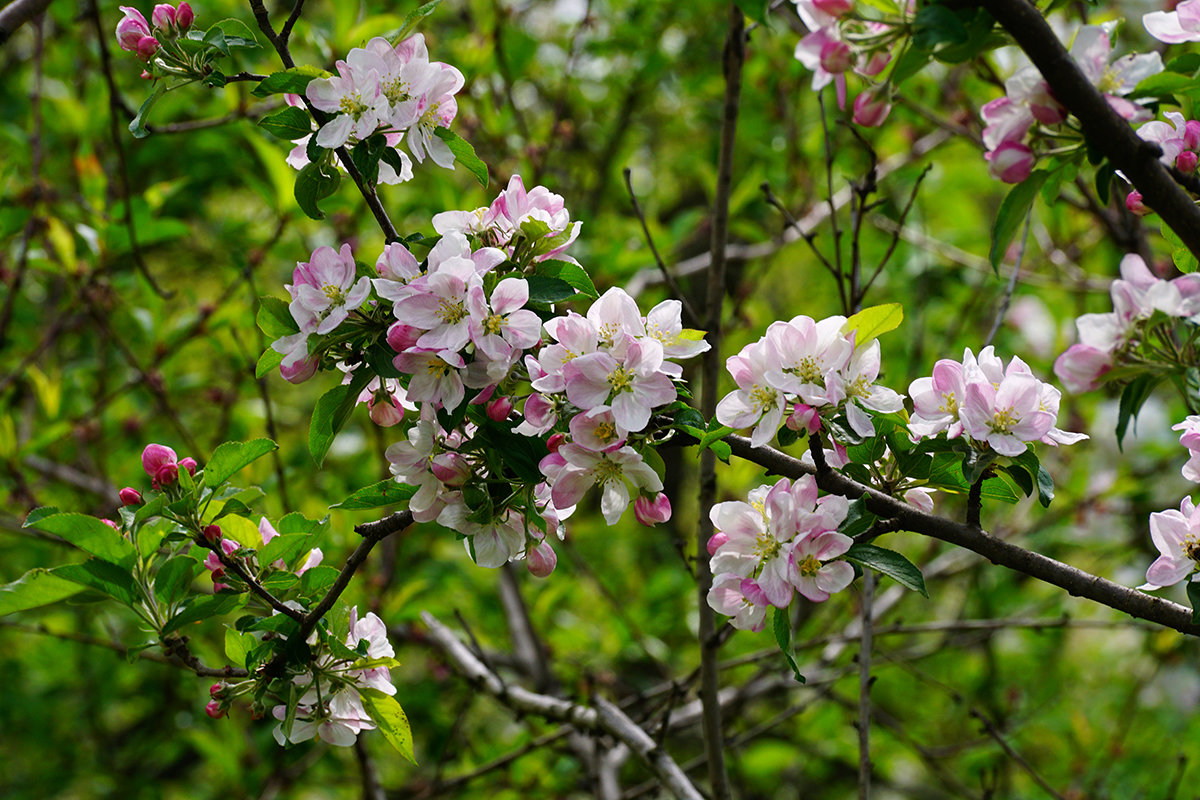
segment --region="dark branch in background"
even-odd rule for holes
[[[702,370],[701,412],[706,420],[715,416],[721,373],[722,315],[724,295],[729,205],[745,45],[744,16],[736,3],[730,2],[728,8],[728,29],[723,51],[723,66],[725,89],[715,192],[706,303],[706,331],[711,348],[705,355]],[[706,600],[713,581],[710,566],[705,556],[707,542],[714,532],[709,513],[716,500],[717,484],[714,452],[708,447],[701,454],[699,485],[699,519],[696,541],[696,572],[699,616],[698,631],[704,739],[711,790],[715,800],[729,800],[730,794],[724,759],[724,737],[719,696],[719,678],[717,664],[719,641],[715,635],[715,613]]]
[[[535,693],[518,686],[506,684],[445,626],[426,611],[420,614],[429,631],[429,637],[441,650],[454,668],[478,689],[492,695],[515,712],[535,714],[550,720],[567,722],[579,730],[605,733],[617,739],[639,757],[669,792],[685,800],[703,800],[703,796],[667,752],[657,746],[652,738],[619,708],[601,698],[593,698],[591,707],[580,705],[561,698]]]
[[[824,491],[854,499],[863,496],[868,510],[881,518],[894,519],[905,530],[929,536],[974,552],[997,564],[1066,590],[1071,595],[1084,597],[1121,612],[1191,635],[1200,635],[1200,626],[1191,622],[1192,611],[1183,606],[1115,583],[997,538],[980,529],[921,511],[901,501],[831,470],[818,470],[789,455],[769,447],[753,447],[747,437],[731,435],[725,438],[735,455],[764,467],[773,473],[794,479],[805,474],[815,474],[818,486]]]
[[[673,296],[681,302],[687,326],[699,326],[701,322],[700,318],[662,259],[656,247],[632,186],[630,167],[626,167],[622,170],[626,187],[634,212],[640,223],[648,246],[659,269]]]
[[[1016,763],[1049,795],[1057,800],[1065,800],[1064,796],[1056,790],[1032,768],[1028,761],[1009,745],[996,726],[984,713],[977,709],[970,710],[970,716],[980,721],[985,732],[994,739],[1009,758]]]
[[[389,243],[398,241],[400,237],[382,204],[375,189],[368,185],[352,160],[345,146],[335,149],[336,155],[349,176],[358,188]],[[262,33],[272,44],[285,67],[290,69],[295,66],[288,44],[291,31],[302,10],[304,0],[297,0],[290,15],[281,32],[277,34],[270,22],[269,15],[261,0],[250,0],[249,4]],[[319,124],[324,124],[328,119],[327,115],[313,107],[305,95],[300,95],[308,110]]]
[[[1138,137],[1128,122],[1115,112],[1095,86],[1091,84],[1036,8],[1024,0],[982,0],[982,4],[1008,32],[1036,66],[1051,88],[1055,97],[1081,122],[1091,144],[1102,152],[1115,168],[1120,169],[1142,195],[1144,200],[1182,240],[1192,254],[1200,258],[1200,210],[1158,159],[1161,153],[1157,146]]]
[[[43,12],[50,4],[51,0],[15,0],[0,10],[0,45],[4,44],[19,27]]]

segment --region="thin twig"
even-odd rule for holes
[[[870,674],[873,620],[872,622],[872,610],[875,582],[874,574],[864,570],[861,601],[861,620],[860,645],[858,655],[859,681],[858,732],[859,755],[858,788],[858,800],[869,800],[872,769],[870,754],[870,731],[871,711],[870,690],[872,682]]]
[[[36,17],[44,12],[50,4],[51,0],[15,0],[0,9],[0,45],[4,44],[20,26]]]
[[[991,344],[1001,325],[1010,305],[1017,283],[1028,242],[1032,219],[1032,208],[1026,215],[1021,242],[1012,272],[1007,285],[1005,293],[990,330],[984,342],[985,347]]]
[[[980,721],[985,732],[989,734],[1000,746],[1009,758],[1029,774],[1038,786],[1049,795],[1057,800],[1065,800],[1065,797],[1048,784],[1032,767],[1024,757],[1011,747],[990,719],[978,709],[970,709],[970,716]]]
[[[659,269],[673,296],[680,301],[688,326],[697,326],[701,324],[701,319],[663,261],[656,247],[633,188],[631,180],[632,170],[626,166],[623,170],[624,182],[635,214],[640,223],[648,246]]]

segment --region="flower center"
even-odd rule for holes
[[[445,324],[456,324],[466,317],[468,313],[463,301],[458,299],[442,298],[439,303],[437,313]]]
[[[444,378],[452,369],[450,365],[440,359],[431,359],[427,366],[428,374],[436,378]]]
[[[482,325],[485,333],[493,335],[501,335],[503,319],[499,314],[494,314],[485,318]]]
[[[607,443],[614,441],[618,438],[615,424],[610,422],[601,422],[595,427],[594,432],[595,437],[601,441]]]
[[[956,415],[958,414],[958,405],[955,393],[953,392],[948,392],[943,395],[943,402],[941,406],[939,406],[938,410],[947,414]]]
[[[1009,434],[1011,427],[1019,421],[1011,409],[996,410],[992,421],[988,424],[993,432],[1003,434]]]
[[[812,577],[816,575],[821,568],[821,562],[812,555],[808,555],[796,565],[797,572],[803,577]]]
[[[750,401],[763,413],[765,413],[775,406],[778,396],[777,392],[769,387],[755,384],[750,392]]]
[[[612,393],[618,393],[630,390],[634,378],[634,374],[623,366],[618,366],[608,375],[608,380],[612,388]]]
[[[1184,539],[1182,545],[1182,551],[1189,559],[1200,565],[1200,541],[1195,534],[1189,534]]]
[[[332,305],[340,305],[344,304],[346,296],[346,291],[337,286],[331,285],[324,285],[322,288],[323,293],[330,301]]]
[[[408,83],[399,76],[390,81],[381,82],[381,91],[391,104],[395,105],[411,99]]]
[[[782,548],[782,543],[768,532],[761,532],[757,536],[753,553],[761,562],[765,562],[776,556]]]
[[[355,94],[343,96],[339,102],[339,108],[341,112],[349,114],[356,120],[364,113],[368,110],[368,106],[362,102],[360,95]]]
[[[613,461],[606,457],[602,456],[601,460],[595,466],[593,472],[597,484],[602,485],[610,481],[621,479],[623,473],[621,465]]]

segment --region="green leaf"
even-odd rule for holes
[[[159,514],[166,504],[167,498],[165,494],[159,494],[137,508],[133,517],[133,523],[136,525],[146,520]]]
[[[298,140],[312,133],[311,117],[303,110],[296,107],[288,107],[280,111],[262,117],[258,122],[259,126],[278,138],[289,141]]]
[[[535,274],[526,278],[529,291],[529,303],[535,303],[550,304],[566,300],[575,296],[576,292],[575,288],[566,281],[560,278],[544,276]]]
[[[109,562],[96,559],[91,559],[81,564],[71,564],[53,568],[51,572],[57,577],[72,581],[103,593],[127,606],[131,606],[140,599],[140,593],[129,572]]]
[[[259,305],[256,317],[256,323],[259,328],[267,337],[275,339],[294,334],[299,332],[299,327],[292,316],[287,302],[279,298],[271,296],[261,296],[259,300]]]
[[[38,519],[31,523],[26,520],[25,527],[32,527],[45,532],[58,535],[80,549],[103,560],[129,569],[136,559],[136,552],[133,545],[119,533],[97,518],[77,513],[62,513]]]
[[[559,279],[567,283],[582,294],[594,298],[599,296],[596,287],[587,272],[579,265],[557,260],[549,260],[538,263],[535,274]]]
[[[847,319],[841,330],[842,334],[848,337],[855,332],[855,348],[861,348],[881,335],[897,328],[903,322],[903,306],[898,303],[889,303],[866,308]]]
[[[890,78],[893,84],[897,86],[909,78],[924,70],[931,60],[932,54],[928,50],[916,47],[904,48],[894,63]]]
[[[1124,387],[1119,402],[1119,408],[1118,419],[1115,431],[1119,449],[1122,448],[1123,440],[1130,422],[1135,420],[1142,406],[1148,398],[1159,381],[1159,377],[1152,374],[1145,374],[1136,378]]]
[[[1189,581],[1186,588],[1188,599],[1192,606],[1193,612],[1191,622],[1194,624],[1200,624],[1200,583],[1193,581]]]
[[[304,95],[307,86],[313,79],[330,77],[330,73],[316,67],[308,65],[303,65],[270,74],[252,90],[252,94],[260,98],[279,93],[288,93]]]
[[[214,23],[210,28],[210,33],[214,28],[221,30],[230,46],[243,47],[259,47],[255,34],[248,25],[236,18],[224,18]]]
[[[83,591],[84,587],[77,582],[65,579],[44,568],[36,568],[26,573],[16,581],[0,586],[0,617],[16,612],[51,604],[59,601]]]
[[[264,567],[282,559],[286,564],[306,549],[310,549],[311,537],[307,534],[295,533],[297,534],[282,534],[273,538],[259,550],[259,562]]]
[[[166,635],[193,623],[214,617],[224,615],[242,606],[246,601],[246,595],[232,592],[222,592],[217,594],[201,598],[192,603],[188,608],[176,615],[163,626],[162,635]]]
[[[488,170],[486,164],[478,158],[471,144],[460,137],[448,128],[436,127],[433,132],[445,142],[457,161],[473,174],[482,187],[486,188],[488,184]]]
[[[177,602],[185,596],[191,584],[202,568],[201,564],[188,556],[177,556],[167,561],[159,569],[154,578],[154,593],[159,599],[168,604]]]
[[[360,689],[364,709],[387,740],[409,761],[416,764],[413,747],[413,740],[410,726],[405,713],[395,698],[377,690],[371,689]]]
[[[844,557],[864,567],[870,568],[890,577],[907,588],[928,597],[923,577],[919,569],[900,553],[870,544],[856,544],[849,549]]]
[[[1181,239],[1165,222],[1160,222],[1160,232],[1171,246],[1172,250],[1172,259],[1178,269],[1185,273],[1194,272],[1200,269],[1200,263]]]
[[[797,662],[792,654],[790,645],[791,631],[788,609],[775,607],[773,611],[772,627],[777,643],[789,666],[793,671],[795,679],[800,683],[806,683],[806,678],[799,671]]]
[[[1054,482],[1052,477],[1048,471],[1043,467],[1039,465],[1037,473],[1036,480],[1039,502],[1044,508],[1049,506],[1054,497]]]
[[[723,425],[719,425],[715,428],[710,427],[701,440],[699,444],[700,449],[704,449],[711,446],[715,443],[734,432],[733,428]]]
[[[319,399],[314,409],[309,432],[309,450],[318,467],[321,465],[336,435],[346,423],[355,405],[359,394],[372,377],[367,370],[359,370],[350,384],[343,384],[332,388]]]
[[[232,627],[225,627],[224,648],[227,659],[235,666],[243,668],[247,666],[246,656],[258,645],[258,640],[252,635],[248,633],[241,633]]]
[[[244,442],[226,442],[217,447],[204,470],[203,477],[203,485],[215,490],[235,474],[262,456],[277,449],[276,443],[269,439],[262,438]]]
[[[393,47],[408,37],[421,20],[433,13],[436,8],[440,4],[441,0],[432,0],[429,2],[425,3],[407,15],[400,30],[387,38]]]
[[[358,490],[342,501],[329,507],[347,510],[363,510],[396,505],[410,499],[416,492],[415,487],[399,483],[389,478]]]
[[[154,90],[141,105],[136,116],[129,124],[129,130],[135,138],[145,138],[151,133],[145,127],[149,113],[153,107],[165,93],[167,89],[165,81],[160,81]]]
[[[318,202],[332,195],[336,190],[340,182],[340,175],[337,169],[322,158],[311,162],[303,167],[297,176],[294,191],[295,199],[306,215],[315,220],[323,219],[325,215],[318,207]]]
[[[771,0],[735,0],[737,7],[742,11],[744,15],[761,24],[769,26],[768,17],[771,4]]]
[[[207,45],[227,56],[229,55],[229,47],[226,41],[224,32],[219,25],[214,25],[205,31],[201,40],[203,44]]]
[[[221,518],[220,525],[223,538],[227,538],[246,548],[256,550],[262,546],[262,537],[257,525],[245,517],[232,514]]]
[[[875,515],[866,510],[866,501],[862,496],[849,503],[847,515],[838,528],[838,532],[851,537],[867,532],[876,519]]]
[[[259,358],[256,364],[255,373],[255,378],[260,379],[279,368],[285,355],[274,350],[268,347]]]
[[[994,271],[998,272],[998,267],[1003,259],[1009,245],[1029,213],[1040,189],[1051,173],[1044,170],[1036,170],[1027,179],[1013,188],[1002,202],[992,230],[992,238],[989,259]]]

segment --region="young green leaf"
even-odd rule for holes
[[[42,568],[36,568],[26,573],[16,581],[0,586],[0,617],[16,612],[51,604],[67,598],[83,591],[85,587],[79,583],[56,575],[52,571]]]
[[[257,84],[251,93],[260,98],[279,93],[287,93],[303,95],[309,82],[316,78],[327,78],[331,74],[314,66],[302,65],[282,71],[273,73]]]
[[[135,117],[129,124],[129,130],[135,138],[145,138],[151,133],[145,127],[150,111],[157,102],[165,93],[167,89],[165,81],[161,81],[141,105]]]
[[[436,127],[433,132],[445,142],[458,163],[462,164],[476,178],[480,185],[486,188],[488,184],[488,167],[477,156],[472,145],[460,137],[448,128]]]
[[[845,558],[864,567],[868,567],[892,578],[907,588],[928,597],[923,577],[919,569],[900,553],[870,544],[855,544],[846,552]]]
[[[296,107],[288,107],[280,111],[266,115],[259,120],[258,125],[278,138],[289,141],[300,139],[312,133],[311,119],[305,111]]]
[[[358,490],[344,500],[329,507],[347,510],[364,510],[395,505],[406,501],[412,497],[416,491],[415,487],[398,483],[393,479],[389,478]]]
[[[903,322],[903,306],[898,303],[889,303],[866,308],[848,318],[841,328],[842,335],[849,336],[855,333],[855,347],[860,348],[882,335],[897,328]]]
[[[39,519],[31,523],[27,521],[24,527],[30,527],[59,536],[82,550],[103,560],[127,569],[131,567],[136,559],[136,552],[133,545],[119,533],[97,518],[77,513],[61,513]]]
[[[315,220],[324,219],[325,215],[318,207],[318,202],[332,195],[336,190],[340,182],[340,174],[334,166],[322,160],[312,161],[303,167],[297,176],[294,191],[295,199],[306,215]]]
[[[791,651],[790,643],[791,631],[788,610],[784,608],[773,608],[773,614],[772,627],[777,643],[789,666],[792,670],[796,679],[800,683],[806,683],[806,678],[800,672],[796,661]]]
[[[278,445],[270,439],[261,438],[245,442],[226,442],[217,447],[204,469],[203,478],[203,485],[211,489],[215,490],[236,473],[264,455],[277,449]]]
[[[387,740],[409,761],[416,764],[413,747],[413,740],[410,725],[406,715],[399,703],[392,697],[375,689],[360,689],[363,706],[367,713]]]
[[[994,271],[998,272],[998,268],[1010,244],[1029,213],[1040,189],[1051,173],[1044,170],[1037,170],[1010,191],[1002,202],[992,230],[992,241],[989,253],[989,259]]]

